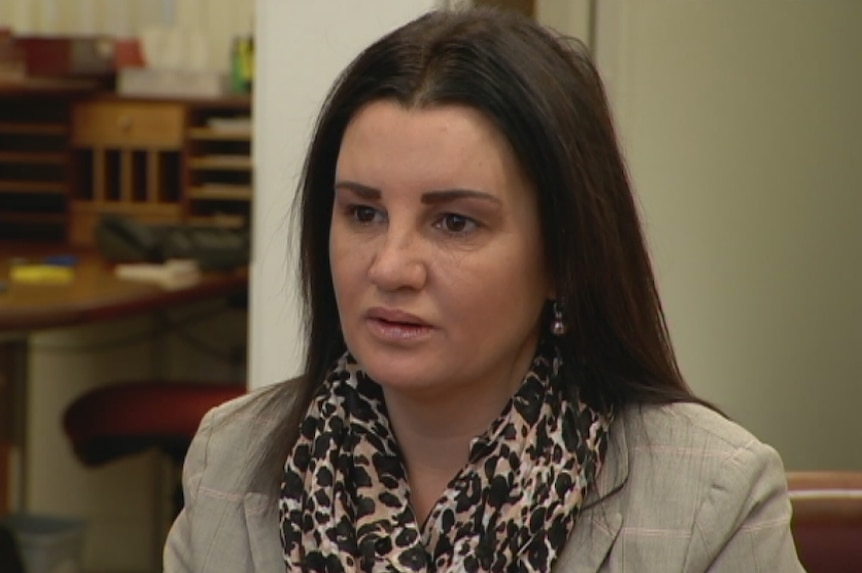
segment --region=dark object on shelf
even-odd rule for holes
[[[203,271],[225,271],[248,265],[250,253],[250,233],[248,229],[229,229],[210,226],[185,226],[181,225],[159,226],[150,226],[126,217],[114,215],[104,215],[96,228],[96,244],[104,257],[113,263],[145,262],[159,263],[169,259],[191,259],[197,261]]]
[[[92,78],[109,77],[114,74],[114,42],[111,38],[96,36],[62,36],[22,35],[15,38],[16,42],[23,52],[28,76],[33,77],[88,77]]]
[[[23,565],[18,546],[14,537],[8,529],[4,526],[0,525],[0,571],[7,573],[24,573]]]

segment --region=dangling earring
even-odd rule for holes
[[[564,321],[562,309],[562,304],[558,301],[553,301],[553,319],[550,328],[551,333],[555,336],[561,336],[567,332],[567,326]]]

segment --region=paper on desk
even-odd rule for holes
[[[114,272],[117,277],[126,280],[145,282],[157,285],[167,290],[174,290],[188,287],[197,283],[202,278],[197,262],[190,260],[170,260],[162,264],[141,263],[121,264],[116,266]]]
[[[70,283],[74,280],[75,272],[72,267],[46,264],[21,264],[19,265],[13,265],[10,271],[10,279],[14,282],[18,283],[37,284],[66,284]]]

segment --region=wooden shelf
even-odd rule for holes
[[[65,213],[23,212],[0,212],[0,221],[11,223],[44,224],[65,224],[69,217]]]
[[[238,130],[234,131],[222,129],[204,128],[193,128],[188,131],[188,136],[190,139],[214,141],[250,141],[252,138],[252,130]]]
[[[207,216],[194,216],[186,218],[186,223],[193,226],[203,226],[230,229],[235,229],[242,228],[245,223],[245,219],[240,216],[225,214],[215,214]]]
[[[15,193],[31,193],[54,194],[67,194],[67,185],[63,182],[16,181],[0,180],[0,192]]]
[[[250,171],[252,168],[252,161],[250,157],[237,155],[212,155],[208,156],[201,156],[193,158],[189,161],[190,168],[201,170],[215,170]]]
[[[189,189],[189,198],[199,200],[221,200],[248,201],[252,200],[253,195],[253,191],[250,186],[214,185],[207,185],[203,186],[193,187]]]
[[[185,132],[187,147],[184,157],[186,223],[211,226],[242,227],[249,224],[253,199],[253,165],[251,151],[254,129],[249,100],[239,100],[228,105],[198,105],[190,109]]]
[[[65,89],[61,84],[49,81],[33,80],[23,89],[9,89],[8,85],[0,87],[0,184],[0,241],[63,241],[68,231],[68,201],[71,181],[74,173],[72,155],[69,149],[70,126],[68,122],[70,101],[86,92]]]
[[[62,165],[68,162],[68,155],[64,153],[28,152],[0,152],[0,163],[8,163],[12,164],[16,163],[29,164],[41,164]]]
[[[49,135],[62,136],[67,134],[69,130],[67,125],[61,124],[18,123],[10,122],[0,122],[0,133],[5,134],[30,135]]]

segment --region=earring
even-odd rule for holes
[[[562,309],[562,304],[558,301],[553,301],[553,319],[550,328],[551,333],[555,336],[561,336],[567,332],[567,326],[564,321]]]

